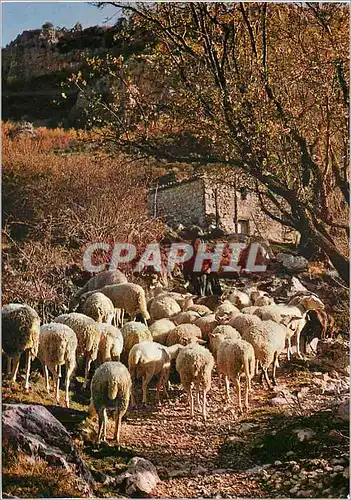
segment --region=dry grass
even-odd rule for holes
[[[16,452],[11,448],[3,447],[3,454],[2,486],[8,495],[24,498],[38,498],[42,497],[46,498],[65,497],[80,497],[85,496],[81,485],[76,477],[71,473],[64,469],[49,466],[45,461],[39,460],[31,460],[24,454],[20,452]]]
[[[98,150],[91,153],[82,152],[72,155],[71,145],[90,145],[91,135],[74,131],[36,129],[41,136],[38,140],[27,138],[8,139],[7,132],[13,125],[5,123],[3,131],[3,262],[4,302],[24,301],[40,308],[49,303],[51,308],[56,309],[68,301],[73,288],[68,275],[74,265],[81,269],[83,253],[88,244],[98,241],[110,243],[127,241],[141,247],[150,242],[158,241],[163,233],[163,224],[157,220],[150,220],[147,210],[147,188],[151,173],[150,167],[145,163],[136,163],[122,155],[111,157]]]

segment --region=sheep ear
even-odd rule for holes
[[[197,339],[197,343],[200,344],[206,344],[206,341],[202,339]]]

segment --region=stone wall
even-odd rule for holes
[[[240,191],[236,191],[237,207],[237,219],[239,223],[235,228],[235,190],[232,185],[214,182],[204,176],[204,177],[160,187],[156,194],[156,215],[165,219],[169,223],[181,223],[186,226],[193,224],[203,226],[210,222],[213,224],[218,223],[219,227],[227,233],[245,232],[249,235],[256,236],[278,242],[296,242],[297,233],[271,219],[263,213],[257,196],[252,192],[243,193]],[[149,198],[149,208],[150,214],[155,215],[155,191],[151,191]],[[268,207],[271,212],[278,215],[273,207]]]
[[[279,242],[295,242],[297,233],[271,219],[262,211],[258,197],[252,192],[244,194],[237,190],[236,194],[237,204],[237,218],[238,222],[243,221],[248,229],[248,234]],[[205,181],[205,211],[208,216],[210,214],[216,217],[216,211],[219,222],[219,227],[227,233],[241,232],[240,229],[244,224],[240,224],[235,228],[235,190],[233,186],[226,184],[213,184],[209,179]],[[275,215],[279,215],[271,205],[268,209]]]
[[[149,197],[149,213],[155,216],[155,204],[156,206],[156,216],[162,217],[168,222],[172,222],[181,223],[185,225],[192,225],[190,224],[203,225],[205,222],[204,185],[203,178],[183,182],[178,184],[160,188],[156,191],[151,191]]]

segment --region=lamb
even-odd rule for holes
[[[217,357],[217,368],[219,372],[225,376],[226,394],[228,402],[230,398],[229,389],[229,380],[236,384],[239,412],[242,413],[243,411],[241,399],[241,394],[240,379],[241,375],[245,375],[245,392],[244,405],[247,410],[249,407],[249,392],[251,392],[251,380],[254,375],[255,369],[255,355],[253,346],[248,342],[240,338],[235,339],[226,339],[221,341],[218,346]]]
[[[108,297],[112,302],[115,308],[122,311],[121,315],[118,319],[117,323],[123,324],[123,316],[125,311],[129,314],[131,321],[134,321],[138,312],[142,314],[145,324],[150,317],[147,308],[145,293],[142,287],[133,283],[122,283],[124,284],[107,285],[100,289],[99,291]],[[81,296],[84,301],[95,292],[88,292]]]
[[[157,403],[159,403],[160,395],[159,396],[160,387],[163,386],[164,392],[168,399],[167,386],[171,363],[171,357],[166,347],[156,342],[150,341],[142,341],[131,348],[128,359],[128,366],[132,381],[132,395],[131,400],[133,405],[135,405],[135,400],[134,389],[136,377],[142,377],[142,385],[143,397],[142,401],[145,405],[147,402],[147,387],[149,383],[154,375],[159,375],[158,383],[156,388],[157,392]]]
[[[224,322],[230,317],[240,313],[240,310],[230,302],[226,300],[219,306],[218,306],[215,312],[215,317],[218,322]]]
[[[123,336],[121,331],[117,328],[109,324],[103,323],[98,325],[101,332],[101,336],[98,348],[97,363],[97,367],[107,361],[119,361],[120,357],[123,347]]]
[[[252,305],[250,298],[247,294],[236,289],[233,289],[229,295],[228,294],[227,300],[237,307],[237,308],[241,309]]]
[[[49,369],[54,379],[55,387],[56,402],[59,404],[60,397],[59,392],[59,387],[61,375],[61,365],[65,365],[66,370],[65,379],[65,402],[68,409],[69,407],[69,392],[70,378],[76,366],[76,351],[78,343],[76,334],[69,326],[59,323],[54,322],[49,324],[44,324],[40,329],[38,357],[43,366],[45,381],[46,391],[50,393],[48,370]]]
[[[152,302],[150,306],[150,314],[153,322],[156,320],[164,318],[169,318],[181,312],[181,307],[174,298],[162,294],[155,298]]]
[[[108,421],[107,410],[113,411],[115,415],[115,427],[114,438],[119,446],[122,419],[128,408],[132,384],[131,378],[128,370],[121,362],[109,361],[98,367],[93,376],[91,386],[91,400],[90,411],[94,410],[98,413],[99,426],[97,444],[100,444],[102,438],[106,442],[107,425]]]
[[[177,325],[183,324],[186,323],[195,323],[197,319],[201,317],[197,312],[188,310],[188,311],[181,312],[171,317],[171,320]]]
[[[96,292],[91,295],[84,301],[80,312],[90,317],[99,323],[106,323],[111,324],[115,314],[115,309],[113,303],[104,293]]]
[[[200,328],[195,325],[191,324],[183,324],[178,326],[169,332],[166,341],[166,345],[169,346],[177,344],[186,345],[190,343],[203,343],[202,336]]]
[[[110,270],[104,271],[88,280],[88,282],[74,294],[69,304],[69,309],[71,312],[75,309],[79,302],[79,297],[87,292],[99,290],[107,285],[127,283],[127,278],[120,270],[116,269],[114,270]]]
[[[194,415],[194,407],[193,386],[195,387],[195,391],[199,408],[200,408],[200,390],[202,393],[202,415],[205,422],[207,419],[206,405],[207,401],[207,392],[209,391],[211,384],[211,377],[214,364],[214,359],[209,350],[204,347],[197,344],[192,343],[180,349],[176,361],[176,368],[180,376],[181,382],[186,392],[187,392],[190,403],[190,413],[192,418]]]
[[[25,390],[29,391],[29,383],[31,359],[37,356],[39,342],[40,324],[40,319],[36,311],[28,305],[11,303],[2,308],[2,346],[4,351],[7,356],[7,372],[14,383],[16,380],[21,354],[26,351],[26,361]]]
[[[85,371],[83,388],[86,388],[88,384],[88,379],[91,363],[97,359],[98,352],[101,335],[101,331],[99,328],[99,324],[95,322],[92,318],[80,313],[68,313],[59,316],[53,320],[56,323],[61,323],[67,325],[75,332],[78,341],[77,352],[77,357],[81,355],[85,357]]]
[[[295,333],[296,337],[297,353],[300,358],[302,358],[300,350],[300,334],[302,329],[306,323],[306,312],[309,310],[319,310],[324,309],[324,304],[319,298],[312,294],[309,295],[292,299],[293,304],[289,303],[287,305],[283,304],[278,304],[269,306],[265,306],[258,309],[255,314],[265,320],[272,320],[280,323],[284,317],[289,316],[293,319],[297,319]]]
[[[215,314],[213,313],[206,316],[204,316],[195,321],[195,325],[199,327],[202,333],[202,338],[206,341],[208,340],[209,334],[210,333],[218,326],[218,322],[215,318]]]
[[[276,368],[278,365],[278,357],[284,348],[287,334],[286,326],[275,323],[274,321],[269,320],[267,321],[263,321],[259,324],[253,326],[242,334],[242,338],[248,342],[253,346],[256,360],[260,362],[263,370],[263,374],[269,388],[272,389],[272,385],[268,376],[268,368],[273,362],[273,372],[272,379],[274,384],[276,384]]]
[[[242,335],[245,331],[249,329],[256,324],[260,324],[262,321],[258,316],[249,314],[240,314],[230,320],[228,324],[237,330]]]
[[[152,335],[146,326],[142,323],[133,321],[128,323],[123,326],[121,330],[123,337],[124,342],[124,346],[122,354],[122,361],[126,364],[128,363],[128,359],[129,353],[132,347],[142,341],[152,341],[153,339]]]

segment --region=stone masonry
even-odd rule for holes
[[[180,223],[186,226],[197,225],[201,227],[205,227],[210,224],[216,225],[227,233],[241,233],[277,242],[296,242],[297,233],[273,220],[263,213],[258,199],[254,192],[243,190],[236,191],[232,185],[212,180],[205,176],[201,176],[180,181],[171,182],[153,189],[149,195],[149,210],[151,215],[161,217],[171,225]],[[269,207],[273,213],[273,208]]]

